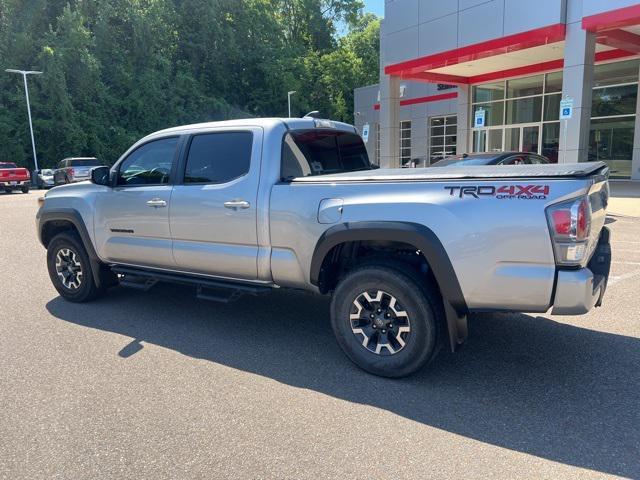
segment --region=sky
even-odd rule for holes
[[[373,13],[380,17],[384,17],[384,0],[364,0],[365,6],[365,11]]]

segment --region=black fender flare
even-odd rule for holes
[[[70,222],[75,228],[78,233],[89,258],[91,264],[93,276],[97,286],[101,287],[102,279],[100,274],[103,264],[98,257],[83,219],[81,215],[76,209],[70,208],[55,208],[37,212],[37,228],[38,238],[40,242],[45,248],[48,246],[43,239],[43,232],[46,225],[51,222],[62,221]]]
[[[336,246],[344,242],[363,241],[398,241],[412,245],[424,256],[433,273],[442,295],[452,351],[466,339],[468,331],[466,317],[468,310],[460,285],[459,281],[445,248],[435,233],[427,227],[418,223],[393,221],[363,221],[338,224],[326,230],[320,237],[315,247],[311,263],[310,280],[312,284],[319,287],[322,267],[327,254]]]

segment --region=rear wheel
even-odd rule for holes
[[[104,287],[99,288],[95,282],[91,263],[88,255],[79,237],[74,232],[63,232],[54,237],[49,244],[47,251],[47,262],[50,279],[58,292],[63,298],[73,302],[86,302],[94,299],[104,292]]]
[[[29,193],[29,186],[25,186],[21,188],[22,193],[26,194]]]
[[[434,293],[429,291],[424,282],[416,276],[386,265],[367,265],[349,272],[337,285],[331,304],[331,323],[339,345],[350,359],[361,368],[373,374],[388,377],[402,377],[415,372],[424,366],[432,357],[436,349],[438,321],[436,315],[439,310],[435,304]]]

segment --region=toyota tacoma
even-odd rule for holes
[[[363,141],[352,125],[320,119],[296,119],[252,119],[190,125],[159,131],[136,142],[112,167],[94,168],[90,181],[62,186],[49,191],[41,202],[36,221],[38,237],[47,250],[47,266],[52,283],[63,298],[73,302],[89,302],[114,284],[146,291],[159,281],[193,285],[198,298],[222,301],[235,300],[245,294],[262,294],[276,288],[300,289],[331,296],[330,321],[339,346],[354,363],[370,373],[396,378],[416,371],[432,359],[442,344],[455,351],[467,338],[467,314],[480,311],[548,312],[560,315],[584,314],[603,301],[611,259],[608,230],[604,225],[609,192],[607,166],[599,161],[574,164],[422,169],[378,169],[370,164]]]

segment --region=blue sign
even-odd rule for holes
[[[566,98],[560,102],[560,120],[566,119],[570,119],[572,117],[573,103],[573,99],[566,97],[568,98]]]
[[[474,126],[477,128],[486,126],[485,125],[485,116],[486,112],[484,109],[480,108],[480,109],[475,111],[474,116]]]

